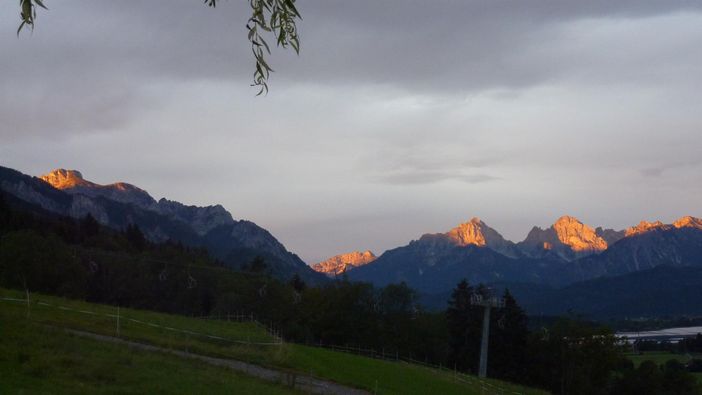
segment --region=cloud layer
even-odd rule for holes
[[[622,227],[643,219],[670,220],[685,214],[702,216],[699,198],[702,194],[699,105],[702,80],[702,5],[687,1],[357,1],[300,1],[302,46],[300,57],[277,49],[270,59],[274,68],[270,95],[261,99],[249,85],[253,67],[246,37],[247,2],[229,1],[213,10],[194,0],[151,2],[74,1],[52,3],[48,12],[40,10],[35,31],[15,36],[20,11],[9,4],[0,16],[0,163],[36,175],[57,167],[77,168],[96,182],[130,181],[160,196],[197,204],[223,203],[236,217],[255,220],[310,263],[349,250],[370,248],[378,253],[429,232],[443,231],[475,215],[512,238],[521,240],[532,225],[546,225],[565,212],[594,225]]]

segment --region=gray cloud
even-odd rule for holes
[[[662,16],[685,12],[699,12],[702,7],[700,3],[681,1],[542,1],[530,2],[516,1],[494,2],[472,1],[399,1],[384,1],[381,6],[374,2],[356,2],[352,5],[338,1],[307,3],[310,23],[304,26],[306,37],[304,55],[300,61],[285,65],[290,79],[308,81],[386,84],[439,93],[496,88],[517,89],[550,82],[568,75],[596,74],[604,78],[609,64],[584,64],[578,60],[579,42],[579,37],[571,34],[571,26],[582,21],[610,19],[632,20]],[[629,66],[651,71],[648,63],[631,62]],[[629,75],[616,74],[627,79],[646,72]],[[609,56],[605,51],[594,56]],[[623,52],[632,49],[624,46]]]
[[[445,172],[435,171],[416,171],[412,172],[406,171],[387,174],[376,178],[377,182],[397,185],[428,184],[444,181],[453,180],[472,184],[476,184],[497,180],[500,178],[485,174],[465,174]]]
[[[1,163],[35,175],[57,167],[77,168],[101,184],[125,179],[154,194],[195,204],[223,203],[237,217],[255,220],[304,258],[315,261],[351,248],[381,251],[427,232],[443,231],[475,215],[517,241],[535,224],[543,226],[567,211],[594,225],[621,228],[645,218],[668,221],[684,214],[702,215],[696,197],[702,194],[702,174],[699,170],[699,88],[702,84],[702,3],[687,1],[554,1],[406,1],[300,1],[302,45],[301,56],[277,49],[270,59],[274,69],[269,96],[257,99],[249,86],[253,65],[246,39],[247,2],[229,0],[213,11],[196,0],[128,2],[74,0],[55,3],[48,12],[40,11],[35,33],[14,36],[19,20],[14,4],[0,15],[0,157]]]
[[[640,172],[644,177],[656,178],[661,177],[667,173],[673,171],[678,171],[690,168],[697,168],[702,167],[702,160],[699,156],[695,155],[695,157],[688,160],[667,160],[666,163],[662,163],[655,166],[647,167],[641,169]]]

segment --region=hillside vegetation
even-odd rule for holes
[[[506,382],[576,395],[640,394],[635,387],[623,392],[622,388],[648,373],[634,369],[609,329],[566,318],[534,331],[528,331],[528,318],[509,291],[502,294],[503,308],[496,309],[491,316],[489,376],[502,381],[480,381],[468,374],[478,370],[483,311],[471,302],[474,295],[489,296],[488,288],[459,280],[447,301],[445,312],[424,311],[418,304],[418,293],[404,283],[377,288],[370,284],[339,280],[312,287],[297,276],[284,283],[269,274],[265,257],[255,257],[239,271],[229,269],[203,249],[171,240],[161,243],[149,241],[135,223],[119,230],[102,226],[90,215],[78,219],[58,216],[15,197],[0,193],[0,287],[22,291],[2,291],[10,300],[0,302],[0,308],[10,314],[7,320],[28,320],[42,328],[67,328],[149,344],[167,350],[227,359],[229,368],[244,365],[259,371],[270,370],[275,380],[288,382],[290,375],[314,383],[360,388],[370,392],[408,394],[481,394],[505,392],[540,393]],[[673,366],[662,380],[672,389],[679,383],[688,384],[683,368]],[[224,322],[193,317],[226,317],[230,315],[256,317],[262,324]],[[52,359],[57,352],[50,347],[40,348],[35,360]],[[335,351],[340,349],[370,356],[396,356],[390,361]],[[30,303],[23,302],[26,290],[30,290]],[[308,345],[333,345],[332,350]]]
[[[24,300],[24,292],[0,289],[0,316],[3,323],[1,348],[3,377],[13,377],[4,384],[9,389],[35,389],[50,388],[54,385],[67,391],[76,386],[86,393],[99,386],[103,392],[143,392],[143,387],[137,387],[139,382],[153,376],[148,388],[171,393],[188,393],[212,374],[221,378],[213,381],[211,393],[237,387],[241,380],[243,393],[285,393],[290,389],[248,378],[217,368],[159,353],[138,352],[133,355],[118,346],[72,336],[64,332],[66,328],[113,336],[118,334],[116,307],[36,294],[30,296],[29,307]],[[398,394],[467,394],[496,393],[500,390],[525,394],[539,394],[543,392],[492,380],[478,381],[475,377],[399,362],[386,361],[319,348],[280,342],[258,323],[202,319],[130,309],[120,309],[119,337],[130,340],[207,355],[234,359],[322,378],[379,393]],[[178,374],[178,385],[161,381],[182,370],[188,370],[192,374]]]
[[[67,333],[61,328],[46,324],[52,321],[47,312],[35,311],[36,318],[26,319],[26,310],[5,301],[0,304],[0,375],[0,394],[129,394],[160,393],[185,394],[203,393],[212,394],[292,394],[297,392],[290,388],[260,380],[219,367],[212,366],[199,361],[158,353],[130,349],[120,345],[80,337]],[[79,327],[80,320],[74,320],[72,326]],[[90,327],[91,323],[84,320],[85,327]]]

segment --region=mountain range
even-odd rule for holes
[[[82,218],[89,214],[102,224],[118,230],[124,229],[130,224],[137,224],[148,239],[155,242],[170,240],[179,241],[186,245],[205,248],[214,256],[232,268],[241,268],[249,263],[256,257],[262,257],[272,275],[285,280],[296,273],[306,281],[314,283],[324,282],[326,277],[314,271],[296,255],[288,251],[270,232],[250,221],[234,219],[231,214],[220,205],[201,207],[187,205],[163,198],[157,201],[145,191],[133,185],[121,182],[107,185],[102,185],[86,180],[78,170],[57,169],[40,177],[32,177],[5,167],[0,167],[0,189],[27,203],[38,206],[47,211],[75,218]]]
[[[671,224],[643,222],[626,230],[616,231],[611,229],[593,228],[570,216],[563,216],[547,229],[534,227],[523,241],[515,243],[505,239],[496,231],[476,217],[444,233],[426,234],[404,246],[389,250],[368,264],[348,269],[346,274],[351,280],[366,281],[381,285],[403,281],[426,294],[441,293],[451,289],[459,279],[465,278],[472,283],[496,283],[513,282],[561,286],[599,277],[620,275],[650,269],[660,265],[685,266],[702,265],[702,219],[684,216]]]
[[[582,308],[603,315],[621,312],[616,306],[636,300],[649,300],[656,291],[664,298],[657,306],[685,306],[686,301],[672,299],[684,294],[702,300],[702,295],[695,294],[695,286],[702,290],[702,219],[686,216],[669,224],[645,221],[623,230],[593,228],[570,216],[561,216],[549,228],[534,227],[522,241],[512,242],[477,217],[443,233],[425,234],[403,246],[391,249],[378,256],[369,251],[356,251],[335,256],[310,267],[266,230],[250,221],[236,219],[221,205],[196,207],[165,199],[156,200],[145,190],[127,183],[102,185],[86,180],[79,171],[58,169],[39,177],[29,176],[8,168],[0,167],[0,190],[25,204],[55,214],[81,218],[89,214],[102,224],[121,231],[131,224],[137,224],[147,238],[155,242],[174,240],[193,247],[203,247],[231,268],[240,269],[258,257],[262,257],[272,275],[285,280],[296,274],[310,284],[319,284],[341,275],[350,280],[369,282],[379,286],[403,282],[418,290],[426,300],[436,299],[443,306],[450,291],[463,277],[473,284],[484,283],[499,289],[509,287],[530,312],[562,313],[566,310]],[[677,283],[684,290],[666,290]],[[593,304],[600,305],[608,301],[607,307],[600,310]]]
[[[696,317],[702,316],[702,265],[692,266],[681,266],[662,264],[650,269],[645,269],[620,275],[598,277],[561,286],[518,282],[496,282],[488,285],[494,294],[500,294],[507,288],[527,313],[533,316],[555,316],[575,314],[596,320],[635,319],[658,317],[677,317],[681,316]],[[452,292],[447,290],[443,292],[421,295],[421,305],[431,310],[444,310]]]

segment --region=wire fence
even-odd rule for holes
[[[31,305],[35,304],[44,307],[53,308],[59,311],[79,313],[99,317],[114,319],[117,336],[119,337],[121,322],[129,322],[182,334],[236,344],[263,346],[281,346],[284,342],[280,332],[271,325],[266,325],[260,322],[254,314],[234,313],[191,317],[202,320],[210,320],[246,323],[251,323],[264,330],[274,340],[270,342],[257,342],[248,340],[234,339],[203,332],[173,327],[150,321],[137,319],[120,313],[120,308],[116,306],[116,314],[106,313],[76,308],[69,306],[45,302],[40,299],[31,299],[28,292],[26,299],[18,298],[0,297],[0,301],[26,304],[28,317],[31,313]],[[410,364],[452,375],[455,381],[464,383],[481,389],[481,394],[489,395],[525,395],[521,392],[513,391],[474,376],[447,367],[441,364],[437,365],[424,361],[414,359],[410,356],[403,356],[396,352],[378,351],[374,349],[326,344],[320,342],[309,345],[317,347],[329,349],[336,352],[342,352],[391,362],[404,363]]]
[[[233,322],[247,322],[255,324],[258,327],[266,331],[268,335],[275,339],[279,343],[283,343],[283,339],[279,330],[275,328],[275,327],[271,321],[267,324],[260,322],[257,316],[252,313],[233,313],[199,316],[193,316],[193,318],[204,320],[211,320]]]
[[[1,297],[1,301],[22,303],[27,305],[27,315],[30,315],[30,307],[32,303],[44,307],[53,308],[60,311],[72,312],[115,319],[115,324],[116,332],[119,338],[120,326],[120,321],[130,322],[154,328],[166,330],[171,332],[194,336],[236,344],[264,346],[279,346],[283,344],[282,338],[271,328],[266,327],[251,316],[251,322],[265,330],[272,337],[273,341],[269,342],[261,342],[239,339],[235,339],[187,329],[177,328],[151,321],[137,319],[126,315],[120,314],[120,308],[116,306],[116,314],[108,313],[104,313],[82,309],[78,309],[68,306],[49,303],[43,301],[39,299],[33,300],[26,298],[25,299]]]
[[[441,364],[433,364],[428,362],[415,359],[410,356],[406,356],[400,355],[398,351],[392,352],[378,351],[374,349],[357,347],[326,344],[319,342],[314,344],[310,344],[311,346],[325,348],[334,351],[348,353],[371,358],[378,359],[390,362],[405,363],[418,366],[443,373],[451,375],[455,381],[464,383],[481,389],[481,394],[512,395],[524,395],[524,393],[505,388],[501,386],[482,379],[477,376],[472,375],[459,371],[454,367],[453,369]]]
[[[392,352],[387,352],[383,349],[379,351],[369,348],[355,347],[347,345],[343,346],[330,344],[325,344],[321,342],[306,344],[310,346],[324,348],[337,352],[342,352],[386,361],[403,363],[420,366],[429,369],[452,375],[455,381],[464,383],[481,389],[481,394],[489,395],[524,395],[524,393],[505,388],[473,375],[465,373],[441,364],[433,364],[428,362],[415,359],[411,356],[406,356],[400,355],[398,351]],[[263,324],[258,321],[253,313],[235,313],[233,314],[223,314],[200,316],[195,318],[210,320],[216,320],[240,322],[253,322],[262,328],[272,331],[268,333],[277,338],[282,342],[282,338],[279,332],[274,330],[272,323],[268,326]]]

